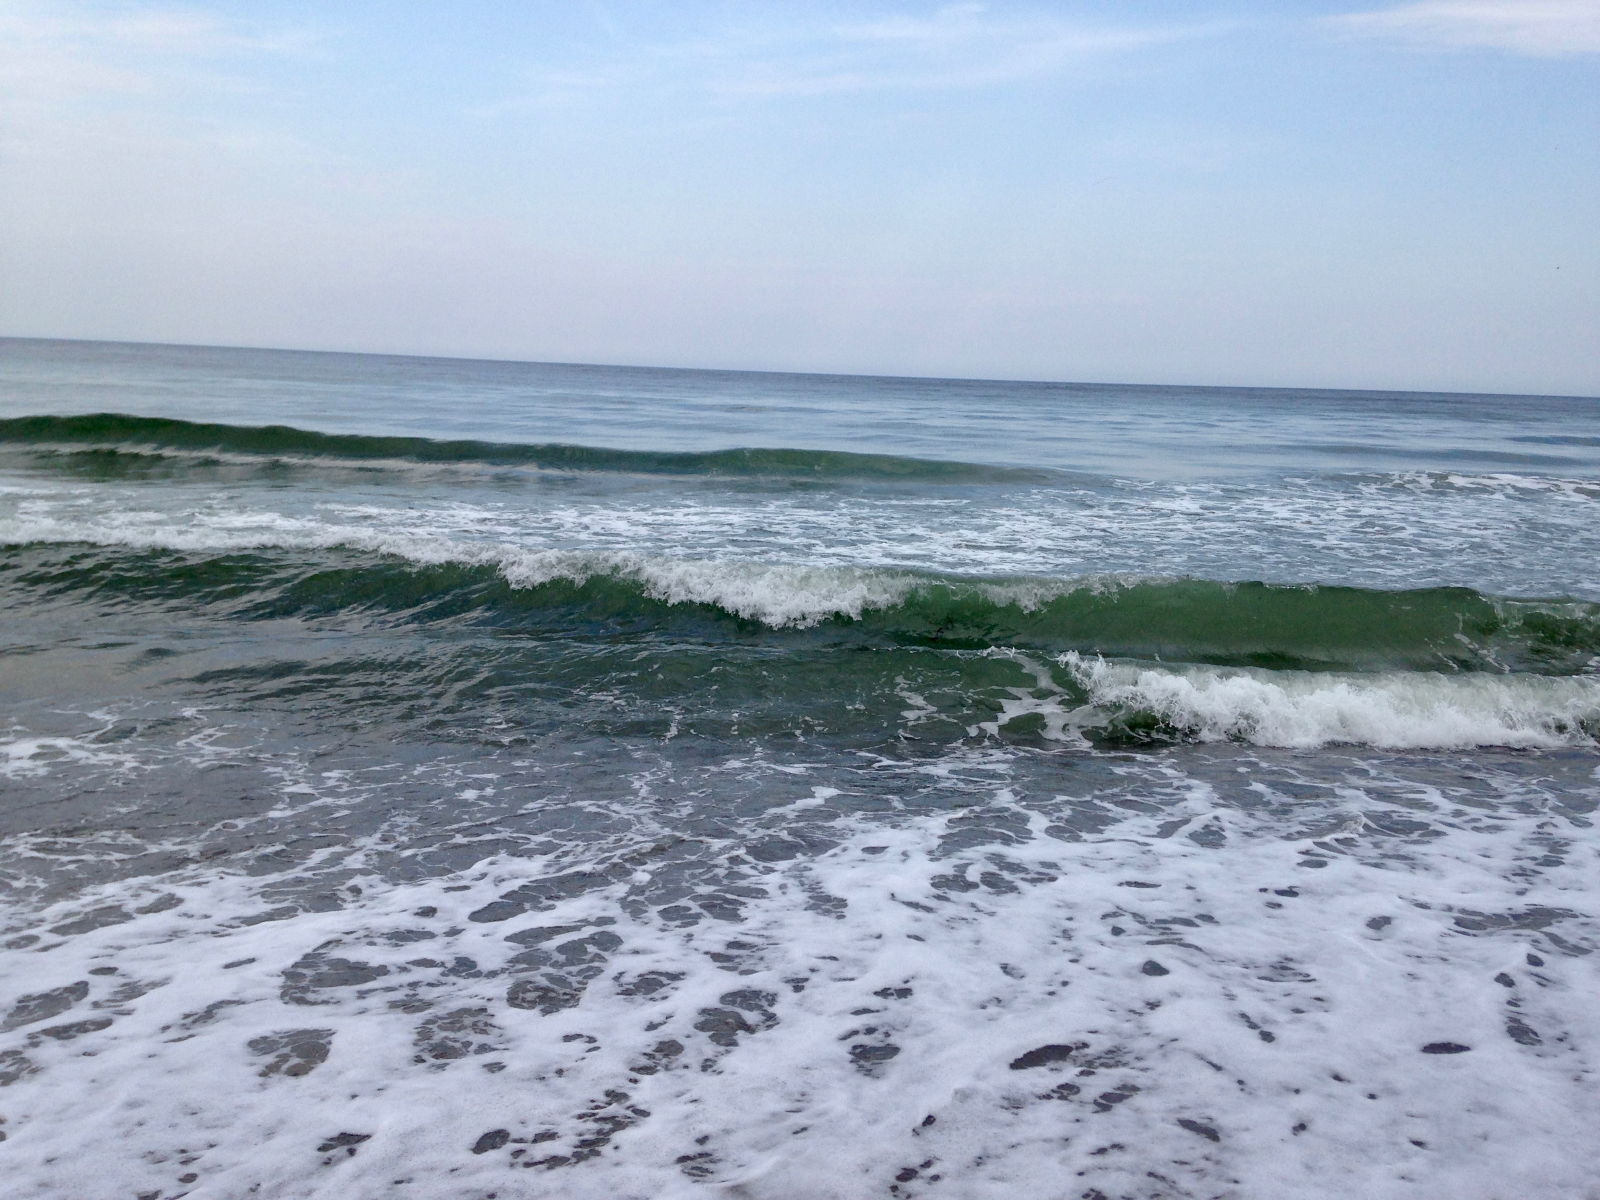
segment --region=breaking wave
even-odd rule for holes
[[[1263,746],[1309,749],[1332,744],[1356,744],[1388,749],[1508,747],[1543,748],[1589,743],[1600,730],[1600,680],[1519,675],[1451,676],[1425,672],[1354,675],[1191,668],[1175,670],[1070,656],[1064,662],[1085,695],[1085,705],[1073,714],[1078,724],[1100,738],[1127,741],[1240,741]]]
[[[465,621],[556,633],[832,640],[856,643],[1085,653],[1183,663],[1307,670],[1398,670],[1592,675],[1600,665],[1600,604],[1573,600],[1505,599],[1458,586],[1392,591],[1350,587],[1119,576],[974,578],[897,569],[694,560],[625,552],[539,550],[442,538],[352,537],[348,531],[235,531],[207,528],[92,537],[78,524],[17,520],[0,529],[0,538],[21,550],[0,567],[0,580],[38,593],[93,595],[101,600],[207,606],[241,619],[342,613],[402,622]]]

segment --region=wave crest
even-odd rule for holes
[[[217,466],[217,455],[267,462],[291,461],[304,465],[444,465],[664,475],[962,484],[1039,482],[1059,478],[1052,471],[840,451],[787,448],[739,448],[705,451],[629,450],[556,443],[534,444],[327,433],[282,426],[241,426],[109,413],[71,416],[34,416],[0,419],[0,443],[70,460],[72,454],[92,456],[95,467],[105,470],[117,456],[160,456],[186,458],[195,466]]]
[[[1333,744],[1354,744],[1389,749],[1497,746],[1539,748],[1588,743],[1600,732],[1600,680],[1527,676],[1449,676],[1427,673],[1344,676],[1299,673],[1164,669],[1072,655],[1061,660],[1087,699],[1075,715],[1078,726],[1130,740],[1241,741],[1269,747],[1312,748]]]
[[[718,639],[806,637],[863,644],[1031,649],[1183,663],[1316,670],[1524,671],[1552,675],[1592,674],[1600,664],[1600,604],[1566,600],[1509,600],[1458,587],[1389,591],[1340,586],[1116,576],[981,579],[896,569],[683,559],[629,552],[534,550],[499,543],[361,535],[321,527],[233,530],[212,528],[116,533],[78,523],[19,519],[0,529],[0,539],[33,548],[6,561],[0,582],[103,600],[213,606],[241,618],[357,612],[398,621],[464,621],[604,637],[620,631]]]

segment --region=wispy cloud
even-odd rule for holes
[[[95,15],[80,10],[70,15],[52,15],[21,8],[0,16],[0,26],[10,35],[19,35],[33,39],[116,46],[132,51],[171,57],[213,56],[241,52],[277,52],[305,47],[310,37],[306,32],[260,31],[230,23],[211,13],[185,8],[152,8]]]
[[[805,97],[858,92],[972,89],[1013,84],[1062,72],[1121,53],[1216,33],[1229,26],[1218,23],[1096,24],[1048,13],[995,13],[982,4],[961,3],[918,14],[895,13],[850,20],[745,22],[697,39],[668,43],[628,43],[626,39],[609,39],[605,49],[585,59],[550,65],[529,78],[535,98],[572,100],[577,95],[643,87],[683,87],[724,97]]]
[[[1325,25],[1349,35],[1384,38],[1423,47],[1453,49],[1488,48],[1524,55],[1546,57],[1573,56],[1600,53],[1600,0],[1426,0],[1391,8],[1346,14],[1325,19]]]
[[[317,38],[306,30],[263,29],[190,8],[162,7],[100,9],[89,5],[49,5],[17,3],[0,10],[0,96],[13,113],[30,106],[136,94],[152,94],[199,82],[211,85],[227,82],[226,64],[304,52],[314,47]]]
[[[1106,56],[1213,32],[1217,26],[1092,26],[1055,17],[996,18],[979,5],[955,5],[927,17],[898,17],[834,26],[806,44],[733,69],[719,82],[724,90],[741,93],[810,95],[853,91],[973,88],[1002,85],[1042,77]]]

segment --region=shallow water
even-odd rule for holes
[[[587,1196],[1496,1197],[1600,1195],[1586,1143],[1599,1118],[1595,811],[1600,785],[1600,401],[853,379],[0,341],[0,897],[0,1148],[15,1196]]]

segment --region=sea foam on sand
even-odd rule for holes
[[[601,1197],[1234,1197],[1275,1200],[1346,1195],[1443,1200],[1600,1195],[1588,1142],[1600,1122],[1596,846],[1586,811],[1529,803],[1508,777],[1499,809],[1401,779],[1360,781],[1315,801],[1293,799],[1294,761],[1250,768],[1260,807],[1239,806],[1168,759],[1126,759],[1127,796],[1018,795],[993,751],[968,759],[872,764],[821,781],[804,762],[727,761],[715,769],[791,799],[741,817],[736,840],[684,840],[660,783],[641,773],[627,828],[604,838],[493,849],[475,806],[513,779],[439,775],[438,805],[459,807],[456,870],[408,859],[395,830],[308,847],[291,869],[187,864],[90,888],[69,902],[12,908],[0,956],[6,1191],[12,1197]],[[285,780],[270,819],[340,828],[352,781],[310,772]],[[969,803],[934,810],[911,797],[944,786],[971,794]],[[868,817],[858,806],[883,789],[906,800]],[[668,873],[675,843],[700,866]]]

